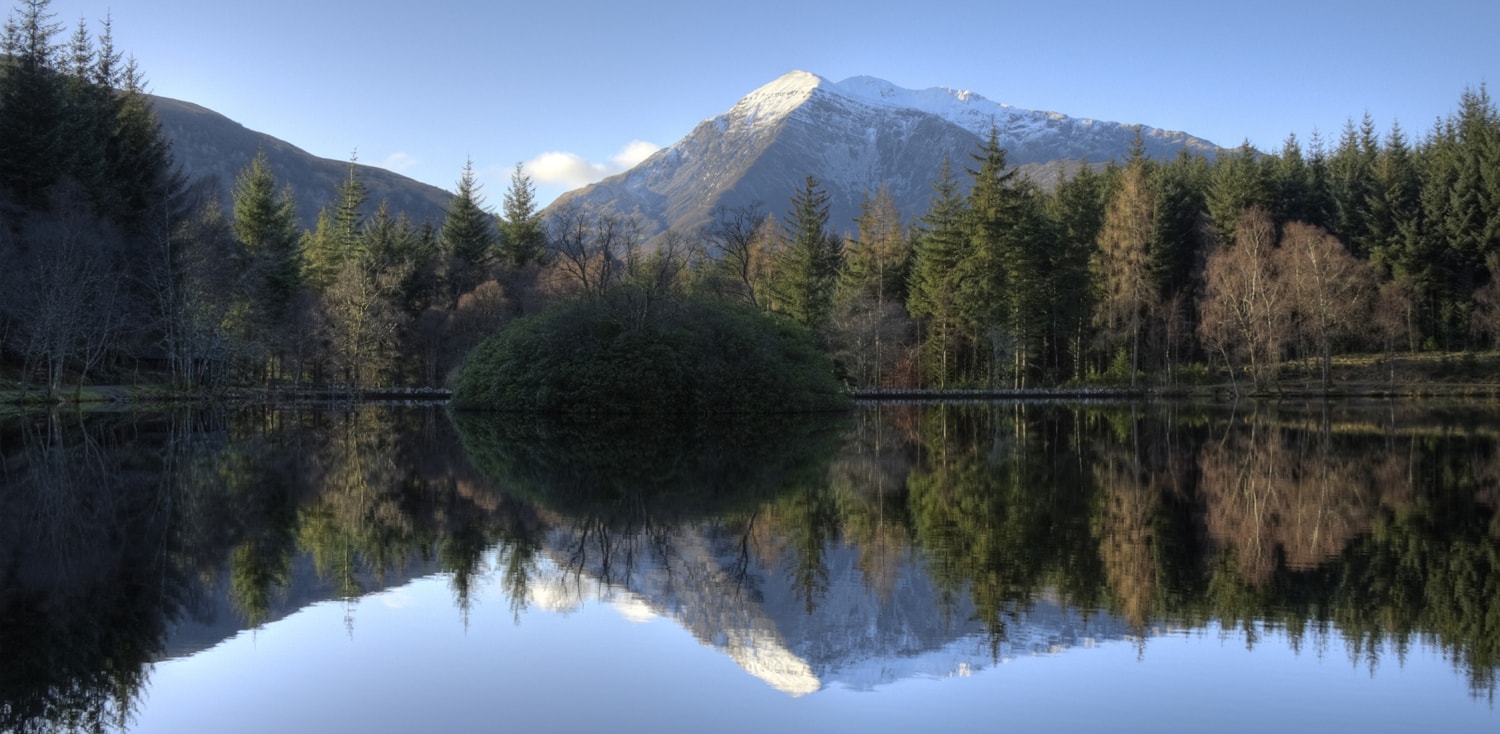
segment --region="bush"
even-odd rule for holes
[[[660,303],[644,318],[604,298],[564,303],[517,322],[480,344],[468,357],[455,386],[453,405],[459,409],[564,413],[695,414],[801,412],[843,409],[849,400],[834,376],[832,362],[816,348],[807,332],[789,321],[718,301],[695,299],[677,303]]]

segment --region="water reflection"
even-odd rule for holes
[[[294,410],[32,418],[0,425],[0,651],[0,729],[25,731],[126,725],[157,659],[187,655],[320,600],[343,600],[348,634],[356,634],[362,596],[437,571],[449,578],[458,624],[466,622],[478,590],[496,584],[521,625],[529,608],[564,609],[606,598],[632,616],[669,618],[781,691],[799,696],[834,684],[864,690],[901,677],[959,675],[1011,658],[1128,637],[1149,657],[1152,639],[1163,629],[1239,629],[1251,647],[1268,632],[1320,651],[1341,647],[1361,666],[1397,665],[1417,645],[1439,648],[1479,697],[1494,697],[1499,659],[1500,423],[1486,411],[1400,409],[1384,404],[1307,410],[1055,405],[876,406],[833,420],[656,425],[543,423],[507,418],[450,417],[433,409]]]

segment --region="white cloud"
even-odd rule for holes
[[[404,152],[397,152],[389,155],[384,159],[375,165],[397,173],[401,173],[417,165],[419,161],[413,156]]]
[[[598,180],[606,175],[604,166],[590,163],[577,154],[562,152],[547,152],[525,163],[524,171],[539,184],[551,184],[577,187]]]
[[[540,185],[558,185],[570,188],[576,188],[630,169],[658,150],[659,146],[645,141],[635,140],[627,144],[605,163],[593,163],[574,153],[556,151],[544,153],[524,164],[525,173]]]
[[[660,149],[658,145],[640,140],[634,140],[629,143],[611,158],[611,164],[621,171],[627,170],[640,163]]]

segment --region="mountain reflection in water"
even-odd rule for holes
[[[1300,410],[997,404],[871,407],[833,418],[674,424],[562,423],[503,417],[449,416],[439,409],[378,408],[32,417],[0,424],[0,471],[0,731],[127,727],[149,685],[152,661],[184,657],[321,600],[342,600],[351,633],[364,595],[437,572],[447,579],[460,619],[467,619],[478,589],[498,585],[520,625],[533,608],[567,609],[602,598],[631,616],[668,618],[778,690],[797,696],[834,686],[865,691],[901,678],[963,675],[1008,659],[1128,638],[1149,658],[1152,638],[1164,630],[1238,630],[1252,648],[1268,632],[1322,652],[1337,643],[1360,666],[1400,666],[1408,648],[1436,647],[1479,698],[1493,700],[1500,642],[1500,454],[1500,415],[1461,407],[1438,411],[1385,404]]]

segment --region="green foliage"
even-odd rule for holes
[[[234,210],[233,229],[235,235],[253,261],[252,269],[260,282],[251,296],[258,302],[265,328],[276,328],[281,325],[292,298],[300,287],[302,266],[295,201],[290,187],[279,190],[267,157],[262,150],[239,175],[233,195]]]
[[[719,302],[694,299],[656,309],[644,320],[631,319],[608,298],[571,301],[518,321],[484,342],[470,354],[456,384],[453,402],[456,408],[565,413],[701,414],[817,411],[843,408],[847,400],[835,379],[829,359],[817,350],[805,330],[785,320]]]
[[[492,262],[496,255],[497,240],[494,228],[494,216],[483,209],[483,200],[471,161],[467,161],[459,182],[457,192],[450,204],[439,235],[443,250],[458,261],[458,267],[463,270],[478,269]]]
[[[914,244],[913,264],[910,277],[908,309],[913,316],[923,320],[925,329],[920,345],[924,371],[938,387],[944,387],[959,374],[959,355],[962,350],[962,337],[959,331],[960,307],[957,297],[958,266],[965,256],[967,240],[964,229],[966,209],[949,161],[945,159],[935,182],[933,201],[920,221]]]
[[[826,325],[832,310],[834,291],[843,262],[841,238],[828,230],[829,197],[815,177],[808,176],[792,198],[792,208],[787,215],[785,223],[788,233],[785,249],[776,260],[772,277],[773,309],[816,331]]]
[[[547,245],[545,228],[535,200],[536,193],[531,180],[524,172],[522,164],[517,163],[503,201],[499,243],[505,261],[515,268],[542,261]]]

